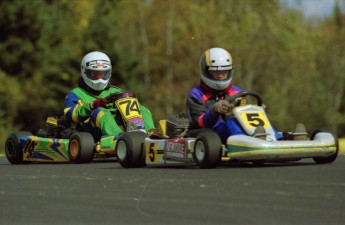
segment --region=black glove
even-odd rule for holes
[[[108,100],[104,98],[99,98],[94,101],[90,103],[90,107],[92,110],[97,108],[100,107],[104,107],[108,104]]]
[[[232,109],[235,107],[227,101],[225,100],[220,100],[211,107],[211,111],[212,115],[217,117],[218,116],[221,114],[227,116],[231,115],[232,111]]]

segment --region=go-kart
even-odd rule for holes
[[[95,158],[102,158],[115,157],[115,146],[119,136],[102,136],[99,140],[95,142],[94,137],[89,133],[84,131],[79,124],[69,124],[64,116],[53,116],[47,118],[46,127],[37,131],[37,136],[31,132],[23,131],[16,132],[9,134],[5,144],[5,153],[10,163],[14,164],[18,164],[30,162],[65,162],[86,163],[90,162]],[[107,106],[109,108],[116,108],[115,119],[124,131],[137,130],[144,130],[144,123],[140,111],[139,102],[134,94],[126,92],[110,94],[106,99],[110,102]]]
[[[207,129],[189,130],[189,121],[186,117],[175,115],[160,121],[157,134],[147,137],[139,132],[128,132],[119,137],[116,145],[116,149],[118,160],[122,166],[126,168],[133,167],[143,167],[147,165],[157,165],[179,163],[195,163],[201,168],[216,168],[220,163],[229,162],[248,162],[260,164],[267,162],[283,162],[299,160],[305,158],[312,158],[317,163],[331,163],[337,158],[339,147],[337,134],[329,129],[315,129],[307,140],[292,140],[293,132],[281,132],[284,136],[284,140],[277,140],[271,124],[268,119],[263,106],[261,97],[258,93],[251,91],[245,91],[230,97],[227,101],[232,102],[240,98],[254,97],[256,104],[249,104],[238,106],[233,109],[233,114],[239,122],[246,134],[244,135],[233,135],[227,138],[226,143],[222,143],[218,135],[214,131]],[[265,140],[254,137],[254,131],[259,125],[263,126],[266,132],[264,138]]]

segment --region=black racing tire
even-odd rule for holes
[[[135,131],[131,132],[125,132],[121,135],[116,144],[116,153],[118,160],[122,167],[127,168],[141,168],[146,166],[146,156],[144,146],[145,139],[147,136],[144,132],[138,131]]]
[[[22,164],[24,163],[23,158],[23,149],[19,139],[24,136],[32,136],[34,135],[30,132],[22,131],[18,132],[12,133],[7,137],[5,144],[5,153],[8,160],[11,164]]]
[[[338,155],[339,151],[339,143],[337,134],[332,130],[328,128],[318,128],[313,131],[311,135],[311,140],[313,140],[316,134],[321,132],[330,133],[334,138],[336,145],[336,152],[329,156],[325,157],[313,157],[313,160],[318,164],[322,164],[331,163],[335,161]]]
[[[70,160],[75,163],[88,163],[92,161],[95,153],[95,144],[93,136],[90,133],[86,132],[75,132],[70,136],[69,143],[69,152],[68,150]]]
[[[216,168],[219,164],[221,160],[221,149],[222,143],[220,137],[216,133],[212,131],[207,131],[209,132],[200,133],[197,137],[194,144],[193,155],[194,160],[200,168],[206,169],[209,168]]]

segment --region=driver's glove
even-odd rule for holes
[[[221,100],[217,102],[211,107],[211,112],[213,116],[217,117],[221,114],[225,115],[226,116],[230,116],[232,113],[232,109],[235,107],[227,101],[225,100]]]
[[[91,110],[95,109],[99,107],[104,107],[108,104],[108,100],[104,98],[99,98],[90,103],[90,108]]]

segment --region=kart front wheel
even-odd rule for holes
[[[122,167],[127,168],[136,168],[145,167],[146,165],[145,156],[145,152],[143,147],[145,139],[147,135],[145,133],[139,131],[135,131],[131,132],[124,132],[118,140],[116,146],[116,152],[118,160]]]
[[[88,163],[92,161],[94,156],[95,150],[95,145],[93,137],[90,133],[84,132],[75,132],[70,136],[69,147],[69,157],[72,162],[79,163]]]
[[[22,146],[20,142],[20,138],[26,136],[33,136],[33,134],[29,132],[22,131],[20,132],[11,133],[6,140],[5,145],[5,150],[6,156],[8,160],[11,164],[20,164],[24,163],[23,158],[23,150]]]
[[[339,150],[339,146],[338,137],[336,133],[332,130],[327,128],[318,128],[320,129],[316,129],[312,132],[311,139],[312,141],[316,135],[317,134],[322,132],[326,133],[330,133],[334,138],[336,150],[332,155],[325,157],[314,157],[313,159],[316,163],[321,164],[331,163],[335,161],[338,155]]]
[[[200,168],[216,168],[218,165],[220,161],[221,157],[221,146],[222,144],[219,136],[215,132],[211,131],[209,132],[200,133],[197,137],[195,141],[193,154],[193,158]]]

